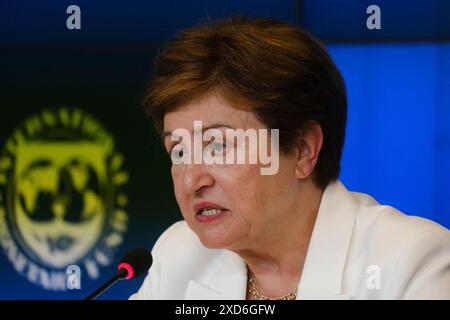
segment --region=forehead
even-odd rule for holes
[[[240,109],[224,98],[216,93],[211,93],[179,106],[172,111],[168,112],[164,117],[164,132],[170,132],[178,128],[184,128],[191,130],[194,125],[194,121],[202,121],[202,125],[205,127],[217,124],[221,124],[236,128],[264,128],[263,124],[258,120],[252,111]]]

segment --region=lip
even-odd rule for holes
[[[217,209],[225,210],[229,210],[215,203],[207,201],[203,201],[198,203],[194,206],[194,210],[196,214],[202,209],[206,207]]]
[[[224,217],[228,212],[227,210],[216,214],[217,215],[211,216],[204,216],[200,214],[196,215],[195,219],[196,217],[197,222],[202,223],[210,223],[214,221],[216,221]]]
[[[195,216],[196,220],[201,223],[203,223],[215,221],[223,217],[229,210],[215,203],[207,201],[203,201],[198,203],[194,206]],[[223,210],[219,213],[213,216],[204,216],[200,214],[199,215],[199,211],[206,207]]]

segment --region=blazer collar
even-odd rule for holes
[[[343,276],[358,208],[358,204],[349,191],[344,187],[339,180],[328,185],[323,194],[315,224],[313,230],[301,278],[298,289],[298,299],[345,299],[349,297],[342,290],[342,286]]]
[[[198,280],[189,280],[188,287],[186,293],[186,299],[191,300],[242,300],[246,298],[247,274],[247,268],[243,259],[233,252],[226,250],[220,250],[217,257],[212,264],[207,270],[202,278]]]
[[[349,299],[348,295],[342,292],[342,286],[343,274],[352,235],[355,218],[358,207],[357,203],[352,196],[340,182],[336,181],[328,185],[324,191],[309,245],[298,290],[297,299]],[[217,299],[232,300],[246,299],[247,269],[245,262],[236,254],[227,250],[219,250],[215,259],[205,272],[204,276],[199,279],[189,281],[185,299],[200,300],[213,300]]]

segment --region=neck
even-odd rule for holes
[[[249,239],[249,244],[244,248],[233,250],[246,262],[249,272],[255,280],[255,284],[263,294],[274,297],[284,295],[288,292],[296,288],[300,280],[309,243],[312,233],[323,192],[324,191],[313,186],[306,190],[302,190],[301,195],[298,197],[294,207],[285,215],[287,219],[278,219],[269,223],[267,230],[261,233],[261,237],[256,237],[253,239]]]

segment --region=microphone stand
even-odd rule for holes
[[[87,297],[86,296],[85,300],[93,300],[113,285],[119,280],[126,278],[127,274],[127,270],[123,268],[121,268],[115,275]]]

